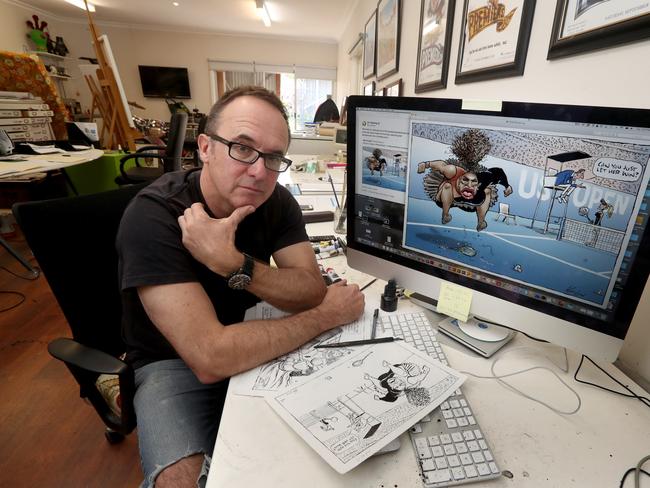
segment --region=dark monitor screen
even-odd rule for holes
[[[436,299],[443,279],[475,290],[471,314],[607,359],[615,359],[648,278],[650,242],[647,220],[650,202],[650,110],[507,102],[496,111],[465,110],[462,100],[394,97],[349,97],[348,101],[348,240],[350,265],[386,279],[395,278],[404,286]]]
[[[191,99],[188,71],[187,68],[182,68],[151,66],[146,66],[140,65],[139,68],[140,79],[144,97],[168,98]]]

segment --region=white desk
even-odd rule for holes
[[[519,334],[491,359],[485,359],[440,335],[439,339],[453,368],[489,376],[491,361],[500,357],[496,372],[502,374],[540,365],[552,368],[582,397],[582,407],[578,413],[570,416],[559,415],[500,386],[496,381],[469,377],[462,388],[487,438],[500,469],[512,473],[512,479],[505,477],[482,483],[471,483],[467,487],[617,487],[625,471],[650,452],[650,410],[640,402],[577,383],[572,379],[581,355],[569,350],[569,374],[563,373],[546,359],[545,354],[562,366],[564,356],[561,348],[532,341]],[[224,408],[207,484],[208,488],[246,488],[254,486],[293,488],[361,487],[418,488],[422,486],[413,450],[407,432],[400,437],[402,445],[398,451],[369,459],[345,475],[338,474],[274,413],[264,399],[229,394]],[[548,371],[535,370],[509,380],[519,388],[561,410],[572,410],[576,404],[575,396]],[[324,265],[333,267],[339,275],[361,285],[371,281],[369,276],[347,268],[343,255],[323,260]],[[579,378],[616,389],[612,381],[586,361]],[[365,291],[367,304],[378,303],[385,283],[379,280]],[[601,364],[609,373],[638,392],[643,391],[614,366]],[[332,222],[307,225],[311,235],[332,233]],[[396,314],[420,308],[406,300],[400,300]],[[426,311],[432,324],[436,324],[443,316]],[[650,479],[642,475],[641,487],[650,488]],[[629,478],[625,486],[634,486]],[[300,174],[296,180],[308,177]]]
[[[25,155],[28,161],[18,161],[14,162],[0,161],[0,179],[10,179],[26,175],[45,172],[62,169],[98,159],[103,155],[103,151],[96,149],[88,149],[90,150],[79,151],[62,154],[32,155]]]
[[[572,377],[580,357],[570,351],[570,374],[558,373],[582,397],[582,409],[572,417],[559,415],[538,404],[518,396],[491,380],[468,378],[463,387],[501,469],[512,473],[513,479],[502,477],[496,480],[467,486],[504,487],[617,487],[624,472],[650,452],[650,410],[638,401],[617,396],[573,381]],[[258,486],[291,488],[322,487],[422,487],[408,434],[402,434],[400,451],[371,458],[345,475],[339,475],[275,414],[263,399],[228,394],[215,447],[207,488],[230,488]],[[511,372],[535,365],[551,366],[542,354],[547,354],[558,364],[562,364],[563,354],[559,347],[538,344],[520,335],[494,357],[504,356],[497,366],[497,373]],[[571,410],[576,404],[576,398],[548,372],[539,370],[527,373],[512,382],[528,393],[541,398],[562,410]],[[452,367],[489,376],[490,361],[439,338]],[[583,365],[579,378],[612,387],[611,381],[587,363]],[[607,365],[608,372],[637,391],[642,391],[612,365]],[[384,288],[378,281],[367,290],[367,296],[376,299]],[[400,301],[397,313],[417,307],[407,301]],[[650,480],[642,476],[642,487],[650,487]],[[429,312],[433,323],[438,315]],[[533,349],[516,350],[526,345]],[[625,486],[633,486],[630,479]]]

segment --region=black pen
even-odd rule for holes
[[[368,339],[353,341],[333,343],[315,345],[314,348],[333,348],[366,345],[380,343],[384,343],[398,341],[403,339],[399,337],[382,337],[384,338]]]
[[[371,339],[375,339],[378,319],[379,310],[377,307],[374,311],[373,316],[372,326],[371,333]]]

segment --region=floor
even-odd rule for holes
[[[103,425],[92,408],[81,399],[75,381],[62,363],[50,357],[47,351],[47,343],[57,337],[70,335],[66,322],[43,276],[31,282],[13,275],[28,276],[27,270],[2,247],[0,248],[0,486],[13,487],[137,487],[142,479],[135,432],[119,445],[109,445],[103,435]],[[18,232],[3,236],[12,247],[35,264],[28,247]]]

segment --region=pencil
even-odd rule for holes
[[[382,337],[384,338],[368,339],[360,340],[334,343],[322,344],[315,345],[314,348],[332,348],[345,347],[383,343],[398,341],[403,339],[399,337]]]
[[[360,291],[362,291],[364,290],[370,286],[375,282],[376,282],[377,278],[375,278],[368,282],[367,284],[360,288]]]

